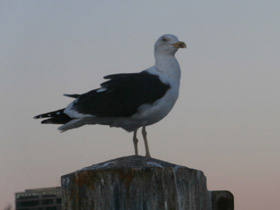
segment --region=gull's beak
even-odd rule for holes
[[[176,48],[186,48],[186,44],[184,42],[180,41],[177,42],[173,44],[172,45]]]

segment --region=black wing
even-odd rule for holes
[[[164,96],[167,91],[171,85],[162,83],[157,75],[153,75],[143,71],[139,73],[123,74],[119,74],[109,75],[103,78],[110,80],[101,84],[101,88],[105,88],[103,92],[102,89],[93,90],[84,94],[80,95],[76,100],[74,104],[73,109],[81,113],[86,114],[90,114],[99,117],[125,117],[130,116],[136,113],[139,106],[146,104],[153,104],[157,100]]]

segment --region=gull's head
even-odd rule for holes
[[[179,48],[186,48],[186,44],[183,42],[178,40],[178,38],[174,35],[168,34],[166,34],[159,37],[154,46],[155,50],[155,55],[160,54],[171,55],[175,55],[175,54]]]

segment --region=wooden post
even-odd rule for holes
[[[128,156],[109,161],[91,166],[61,177],[63,191],[62,196],[63,210],[212,210],[215,205],[215,210],[232,210],[233,208],[219,208],[231,203],[226,201],[225,196],[221,196],[224,200],[217,200],[218,194],[213,194],[207,190],[205,175],[200,171],[154,159],[150,159],[140,156]],[[216,200],[220,202],[220,207],[216,205]]]

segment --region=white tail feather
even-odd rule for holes
[[[59,131],[64,132],[70,129],[78,128],[79,127],[85,125],[84,120],[83,118],[79,119],[74,119],[59,127],[58,128]]]

